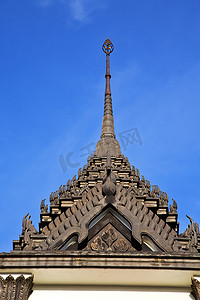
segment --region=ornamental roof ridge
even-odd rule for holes
[[[31,236],[32,242],[28,244],[26,244],[24,250],[30,251],[31,250],[45,250],[54,251],[61,250],[65,247],[63,250],[67,250],[71,246],[71,242],[81,245],[87,238],[89,229],[88,224],[96,217],[107,207],[112,207],[131,224],[131,230],[133,238],[142,246],[144,236],[149,236],[156,246],[156,251],[173,252],[184,252],[188,250],[195,252],[193,248],[189,249],[185,249],[179,240],[176,232],[165,222],[157,215],[152,212],[146,205],[136,198],[134,194],[128,192],[128,190],[120,185],[117,188],[115,200],[113,203],[108,203],[106,198],[102,193],[102,185],[97,184],[86,193],[83,194],[82,199],[69,208],[48,225],[49,226],[44,227],[39,240],[37,234]],[[41,242],[36,246],[38,240]],[[85,250],[79,248],[76,250]],[[73,239],[76,235],[77,239]]]
[[[39,233],[35,228],[28,213],[23,219],[22,232],[18,241],[13,241],[13,251],[20,250],[65,250],[76,244],[79,250],[84,250],[88,241],[88,232],[93,228],[93,235],[89,242],[96,246],[91,249],[105,250],[106,246],[110,251],[129,249],[133,251],[146,251],[144,250],[175,252],[200,252],[200,236],[198,224],[189,217],[190,224],[183,234],[178,235],[179,227],[176,201],[173,198],[173,205],[168,206],[169,199],[167,194],[161,191],[157,185],[151,185],[149,181],[139,174],[139,170],[130,164],[127,158],[122,155],[119,143],[115,138],[111,93],[110,88],[110,71],[109,56],[113,49],[112,44],[108,38],[103,45],[103,49],[106,54],[106,86],[103,121],[101,138],[98,142],[94,154],[88,157],[87,165],[78,171],[78,177],[74,176],[72,180],[68,180],[66,185],[61,185],[58,190],[50,194],[50,210],[43,199],[40,206],[41,210],[39,228]],[[95,226],[98,222],[101,227],[101,236],[95,236]],[[106,236],[114,242],[112,248],[106,240]]]

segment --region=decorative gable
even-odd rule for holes
[[[119,143],[115,137],[110,82],[109,55],[114,49],[112,44],[108,38],[102,47],[106,55],[106,85],[102,131],[101,138],[98,142],[94,154],[89,157],[86,165],[78,171],[78,179],[75,175],[72,180],[68,180],[66,185],[60,186],[58,190],[50,194],[50,209],[45,203],[45,198],[41,203],[39,233],[35,228],[28,213],[23,219],[22,232],[18,241],[13,242],[14,251],[39,251],[69,251],[73,250],[111,252],[153,251],[158,252],[200,252],[200,237],[198,225],[190,218],[190,225],[183,234],[179,235],[179,225],[177,221],[177,203],[173,198],[173,205],[168,206],[168,196],[156,186],[151,186],[150,182],[140,175],[139,171],[129,163],[128,159],[122,155]]]

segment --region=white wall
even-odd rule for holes
[[[32,294],[28,300],[66,300],[72,299],[75,300],[113,300],[111,299],[118,300],[142,300],[140,299],[148,300],[152,299],[153,300],[185,300],[194,299],[189,292],[167,292],[161,291],[163,292],[143,291],[97,291],[99,290],[94,291],[78,290],[79,291],[69,290],[34,290]]]

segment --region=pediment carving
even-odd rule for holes
[[[95,236],[88,242],[87,246],[84,250],[92,251],[109,252],[120,252],[135,251],[137,250],[133,248],[131,244],[120,232],[116,230],[112,224],[109,224],[104,228]]]
[[[144,237],[149,237],[149,238],[154,246],[148,248],[148,242],[146,242],[147,248],[153,251],[176,252],[181,250],[181,246],[176,239],[177,234],[173,229],[149,209],[140,201],[136,199],[134,193],[127,193],[127,190],[120,186],[117,187],[116,194],[114,198],[114,202],[109,203],[109,198],[103,195],[101,185],[98,185],[88,192],[84,194],[81,200],[63,215],[62,219],[55,220],[51,227],[52,229],[49,233],[47,239],[39,244],[39,250],[58,250],[60,249],[67,250],[66,243],[75,236],[77,236],[77,248],[72,249],[82,250],[88,246],[86,245],[82,245],[91,239],[90,235],[92,222],[101,215],[101,213],[110,207],[119,215],[124,219],[122,223],[125,222],[128,224],[130,237],[128,239],[134,249],[138,251],[146,251],[144,246]],[[89,245],[91,251],[97,248],[106,250],[109,246],[105,242],[102,236],[96,236],[93,240],[93,246]],[[124,250],[126,247],[122,235],[118,239],[118,246],[114,245],[114,241],[111,250],[117,252],[124,244]],[[106,223],[99,228],[99,231],[103,229],[108,223]],[[132,238],[136,247],[135,247],[131,241]],[[100,224],[100,220],[96,223]]]

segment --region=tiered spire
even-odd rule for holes
[[[109,58],[114,49],[114,47],[112,43],[109,38],[107,38],[102,47],[103,50],[106,54],[106,72],[105,76],[106,80],[105,97],[104,104],[104,112],[102,130],[101,139],[97,144],[95,152],[95,156],[96,155],[100,157],[103,156],[107,156],[108,149],[110,152],[111,156],[121,156],[121,152],[119,144],[117,140],[115,139],[114,124],[113,116],[112,103],[110,84],[110,80],[111,76],[110,71],[110,63]]]
[[[113,114],[112,107],[112,103],[110,85],[110,77],[111,79],[110,70],[110,65],[109,58],[110,54],[114,49],[114,47],[112,43],[108,38],[104,43],[102,47],[103,50],[106,54],[106,72],[105,76],[106,80],[105,99],[104,108],[104,113],[103,120],[102,133],[101,138],[108,137],[114,137],[115,139],[114,127]]]

